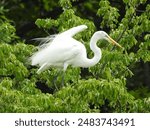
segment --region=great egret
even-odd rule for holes
[[[45,43],[40,47],[38,51],[34,53],[31,57],[31,65],[39,65],[40,67],[37,72],[38,73],[39,73],[49,68],[50,67],[54,67],[61,68],[65,71],[67,69],[68,65],[71,65],[75,67],[89,67],[93,66],[98,63],[101,58],[102,52],[101,54],[101,49],[96,45],[97,41],[101,39],[104,39],[112,43],[113,44],[118,46],[121,47],[118,43],[111,38],[107,33],[103,31],[99,31],[95,32],[90,41],[90,47],[94,54],[94,57],[91,59],[87,58],[87,54],[85,46],[80,42],[73,38],[74,35],[88,28],[87,27],[86,25],[79,25],[57,35],[53,35],[52,37],[48,37],[40,39]]]

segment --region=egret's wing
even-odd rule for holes
[[[42,38],[34,38],[33,40],[39,41],[40,43],[38,47],[39,50],[44,48],[48,46],[52,43],[54,39],[57,39],[55,38],[59,35],[62,35],[63,38],[63,34],[66,38],[66,36],[69,37],[70,36],[71,37],[80,32],[88,28],[87,27],[86,25],[79,25],[81,26],[74,27],[66,31],[61,33],[62,34],[56,34],[52,35]]]
[[[62,33],[64,35],[70,36],[71,37],[80,32],[88,28],[87,27],[86,25],[80,25],[75,27],[74,27]]]

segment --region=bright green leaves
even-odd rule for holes
[[[145,62],[149,62],[150,60],[150,35],[148,34],[147,34],[144,39],[145,39],[145,41],[141,43],[139,47],[140,47],[140,48],[137,53],[137,58],[140,59],[140,58]]]
[[[4,79],[0,84],[1,89],[12,89],[13,85],[13,83],[11,79],[7,78],[8,79]]]
[[[13,37],[14,39],[15,36],[15,31],[16,31],[14,27],[9,23],[8,22],[4,22],[0,20],[0,42],[3,43],[10,43]]]
[[[78,83],[78,82],[81,77],[80,75],[81,71],[80,73],[80,68],[73,68],[73,70],[72,72],[72,68],[67,68],[69,69],[65,72],[64,77],[65,75],[65,79],[64,79],[66,84],[74,83],[74,84]],[[61,78],[61,80],[62,80],[62,79]]]
[[[60,26],[61,24],[62,26],[60,28],[61,31],[64,31],[68,29],[68,26],[70,29],[71,25],[74,25],[77,21],[80,22],[81,20],[81,18],[76,16],[74,13],[75,12],[71,9],[67,10],[66,10],[60,15],[58,21]]]
[[[120,43],[123,43],[122,47],[123,46],[125,47],[123,48],[129,49],[135,45],[137,44],[137,40],[135,39],[134,35],[133,35],[130,33],[126,34],[124,36],[120,41]]]
[[[72,7],[72,3],[70,3],[78,0],[59,0],[59,2],[60,6],[64,9],[62,10],[70,9]]]
[[[138,106],[141,101],[141,99],[134,102],[134,98],[132,95],[128,94],[125,88],[124,79],[120,80],[121,79],[113,79],[110,81],[102,79],[103,80],[89,79],[87,80],[83,80],[79,81],[78,85],[71,87],[70,86],[63,88],[58,92],[56,93],[55,97],[61,98],[63,103],[61,103],[63,111],[64,112],[106,112],[105,109],[106,108],[110,107],[112,111],[117,112],[125,112],[136,111],[136,108],[133,108],[134,104],[135,106],[135,102],[137,103]],[[139,113],[140,111],[145,111],[143,108],[138,108]],[[145,103],[142,103],[143,106],[149,106]]]
[[[101,0],[99,4],[100,7],[97,13],[98,15],[98,16],[102,17],[103,20],[102,20],[101,24],[100,24],[102,28],[106,26],[107,27],[111,29],[117,28],[116,27],[117,22],[118,24],[118,20],[117,20],[120,15],[119,16],[118,10],[117,8],[110,6],[110,2],[107,0]]]
[[[0,62],[0,71],[3,76],[7,76],[10,77],[8,76],[14,77],[18,80],[24,79],[24,77],[28,75],[28,71],[26,67],[24,66],[22,62],[19,61],[14,53],[13,53],[15,46],[14,47],[6,44],[0,44],[1,51],[0,51],[2,58],[1,56],[2,60]],[[19,54],[18,56],[20,56]]]
[[[59,2],[61,6],[63,9],[63,10],[68,9],[69,9],[73,6],[72,5],[70,0],[60,0]]]
[[[35,23],[40,29],[41,27],[45,29],[51,29],[53,25],[54,26],[58,26],[56,25],[58,24],[56,20],[50,19],[37,19]]]

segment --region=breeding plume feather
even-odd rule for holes
[[[118,43],[113,40],[106,32],[102,31],[98,31],[94,33],[90,41],[90,47],[94,54],[94,57],[91,59],[87,58],[87,54],[85,46],[80,42],[73,38],[74,35],[88,28],[87,27],[86,25],[79,25],[59,34],[44,38],[40,38],[36,40],[40,40],[44,44],[40,46],[39,50],[32,55],[31,58],[31,64],[34,65],[39,65],[40,67],[37,72],[38,73],[39,73],[49,68],[50,67],[54,67],[61,68],[65,71],[67,69],[68,65],[71,65],[75,67],[88,67],[93,66],[98,63],[101,58],[102,54],[101,55],[101,50],[96,44],[98,40],[103,39],[104,39],[120,47],[121,47]]]

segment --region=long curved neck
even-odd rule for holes
[[[90,41],[90,47],[91,49],[94,53],[94,57],[91,59],[86,58],[85,65],[83,66],[88,67],[93,66],[98,63],[101,58],[101,50],[98,46],[97,48],[97,44],[96,44],[98,40],[102,39],[103,38],[99,37],[100,36],[96,33],[95,32]]]

